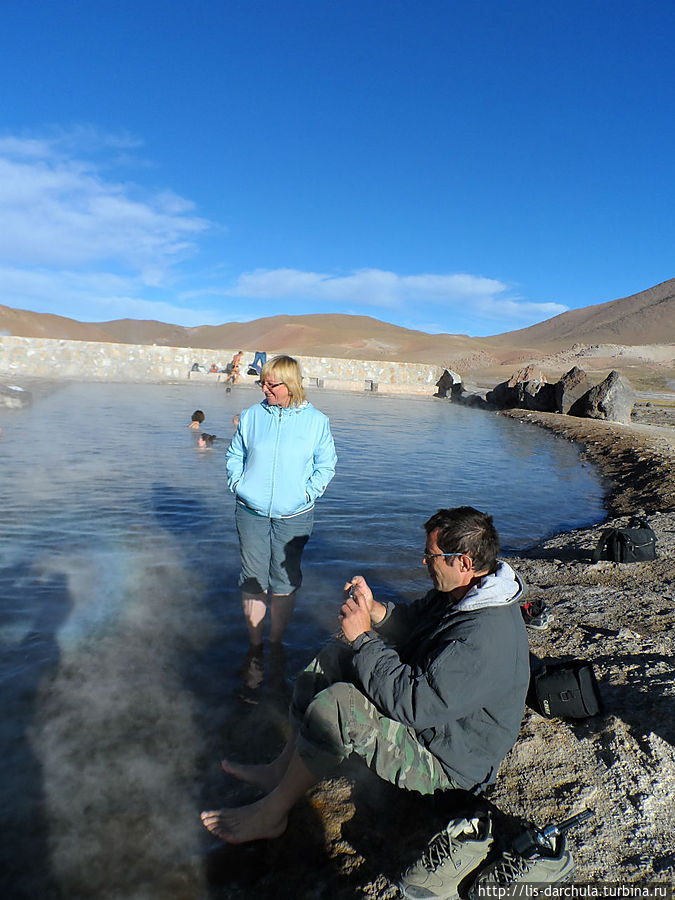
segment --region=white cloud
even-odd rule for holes
[[[475,332],[475,327],[497,331],[528,325],[566,310],[561,304],[524,301],[504,281],[466,273],[401,274],[372,267],[341,273],[261,268],[244,272],[222,289],[222,264],[203,264],[197,273],[180,264],[197,252],[198,242],[206,230],[223,230],[195,214],[193,203],[170,190],[149,191],[110,175],[113,166],[133,164],[147,169],[150,163],[136,156],[140,143],[134,136],[103,134],[90,125],[67,130],[53,130],[49,136],[0,135],[0,303],[24,309],[56,313],[91,322],[117,318],[151,318],[188,326],[245,320],[255,315],[275,314],[282,299],[285,312],[301,314],[318,309],[376,315],[417,328],[420,321],[440,322],[437,330]]]
[[[525,301],[521,299],[507,298],[501,299],[493,298],[480,301],[477,310],[484,318],[497,320],[506,318],[512,320],[517,320],[521,319],[529,324],[556,316],[568,310],[567,306],[554,302],[537,302]]]
[[[29,159],[32,158],[43,158],[53,155],[48,143],[42,139],[26,138],[20,138],[13,136],[0,137],[0,156],[21,157]]]
[[[403,275],[377,269],[364,269],[343,275],[301,271],[293,269],[258,269],[240,275],[235,284],[225,291],[228,295],[254,299],[277,299],[288,298],[297,300],[347,304],[358,307],[383,307],[417,314],[442,310],[450,315],[460,311],[465,318],[475,316],[480,318],[528,324],[545,319],[565,311],[567,307],[552,302],[540,303],[530,302],[509,294],[509,286],[499,280],[464,273]]]
[[[11,307],[57,314],[83,321],[105,321],[123,318],[160,320],[168,323],[190,327],[197,325],[221,324],[222,317],[211,310],[179,306],[161,299],[149,300],[139,295],[144,286],[138,280],[104,272],[83,273],[70,271],[28,270],[0,266],[0,302]]]
[[[276,298],[291,297],[308,300],[346,302],[393,308],[399,308],[409,301],[454,302],[491,297],[506,290],[507,286],[497,280],[466,274],[438,275],[434,274],[404,275],[377,269],[362,269],[346,275],[306,272],[290,269],[259,269],[241,275],[227,293],[236,296],[252,298]]]
[[[106,178],[93,162],[64,154],[63,148],[68,142],[64,137],[52,140],[9,137],[0,138],[0,261],[13,265],[63,268],[104,264],[130,272],[146,284],[156,285],[162,282],[173,265],[195,250],[195,238],[209,227],[206,221],[194,215],[192,203],[168,191],[151,194],[141,192],[135,185]],[[110,141],[119,148],[131,145],[131,141]]]

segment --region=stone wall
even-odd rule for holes
[[[57,339],[0,336],[0,377],[5,379],[23,376],[79,380],[104,380],[124,382],[176,382],[189,378],[191,365],[196,361],[208,369],[214,361],[221,369],[239,349],[219,350],[61,340]],[[443,372],[443,367],[424,364],[296,356],[309,386],[358,391],[373,390],[383,393],[413,393],[434,394],[436,384]],[[243,381],[251,379],[243,374],[254,356],[254,351],[244,351],[244,364],[241,368]],[[220,380],[218,376],[200,375],[200,380]]]

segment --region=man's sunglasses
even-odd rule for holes
[[[430,559],[445,557],[457,557],[462,556],[467,554],[462,552],[444,553],[431,553],[426,551],[426,548],[423,555],[423,559],[429,560]]]

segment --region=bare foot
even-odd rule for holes
[[[269,764],[255,765],[238,764],[225,759],[220,762],[223,769],[226,773],[234,776],[237,780],[253,785],[263,790],[265,794],[269,793],[278,785],[286,770],[286,765],[281,763],[281,759],[276,760]]]
[[[287,824],[287,816],[283,815],[281,819],[277,819],[268,809],[264,799],[253,804],[239,808],[231,809],[226,808],[219,810],[201,812],[201,819],[205,827],[215,836],[228,843],[238,844],[256,840],[277,838],[285,831]]]

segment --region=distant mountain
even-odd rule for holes
[[[4,335],[12,335],[24,337],[35,337],[72,340],[99,341],[111,341],[104,329],[98,325],[89,323],[81,323],[76,320],[56,315],[31,312],[0,305],[0,337]]]
[[[671,279],[647,290],[625,298],[569,311],[530,327],[485,338],[487,345],[498,348],[506,346],[514,348],[559,348],[577,343],[592,344],[618,344],[635,345],[675,343],[675,279]]]
[[[294,353],[299,355],[413,361],[475,368],[518,358],[525,352],[551,353],[578,344],[611,344],[634,345],[675,343],[675,278],[633,296],[570,311],[528,328],[483,338],[471,338],[465,335],[431,335],[382,322],[370,317],[333,314],[298,316],[283,315],[258,319],[250,322],[188,328],[159,322],[127,319],[96,323],[85,323],[59,316],[31,312],[0,306],[0,334],[25,336],[230,350],[239,349]]]

